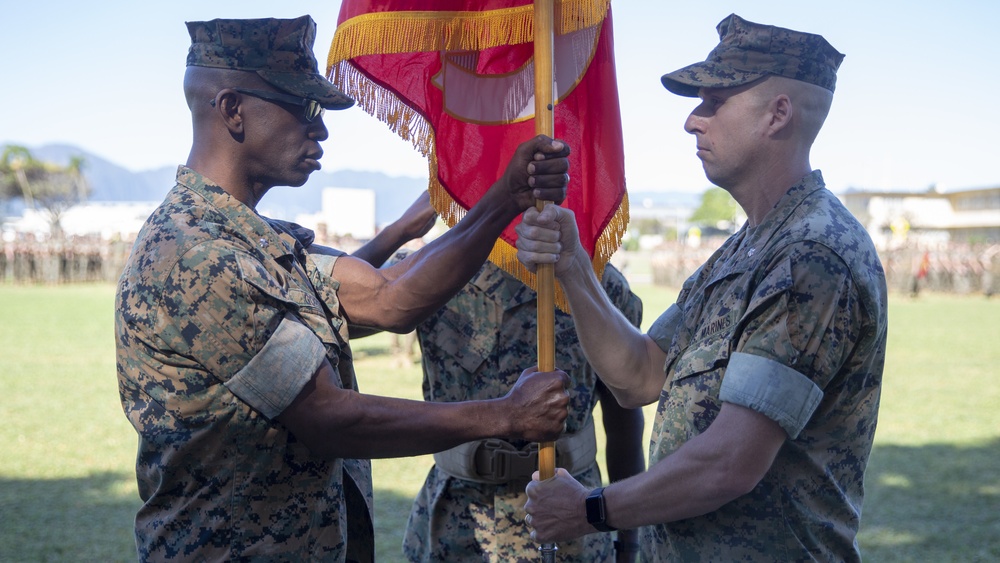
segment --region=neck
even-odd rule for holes
[[[228,160],[225,155],[217,155],[192,148],[186,163],[186,166],[212,181],[233,197],[252,209],[256,209],[256,206],[266,192],[268,188],[252,181],[239,171],[247,170],[245,166],[238,166]]]
[[[812,171],[807,159],[791,167],[786,163],[775,163],[762,169],[756,174],[748,178],[738,186],[729,191],[747,215],[747,219],[749,227],[755,227],[761,223],[766,215],[770,212],[790,188]]]

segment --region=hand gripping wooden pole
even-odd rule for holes
[[[554,138],[553,60],[554,54],[554,0],[534,0],[534,64],[535,124],[536,134],[543,134]],[[555,292],[554,265],[542,264],[536,269],[537,293],[537,361],[540,371],[551,371],[555,370],[554,325]],[[553,442],[541,442],[539,446],[539,472],[541,481],[551,478],[555,475],[555,448]],[[556,544],[545,544],[540,547],[543,562],[555,561]],[[535,204],[539,210],[551,202],[539,201]]]

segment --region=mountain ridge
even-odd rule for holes
[[[278,187],[268,192],[258,206],[260,213],[271,217],[294,220],[297,215],[315,213],[320,210],[322,189],[330,187],[368,189],[375,191],[376,209],[376,224],[381,227],[398,218],[421,193],[427,189],[427,177],[392,176],[379,172],[343,169],[332,171],[321,170],[313,173],[302,187]],[[35,158],[64,165],[73,157],[78,156],[84,159],[84,174],[91,188],[91,194],[88,200],[94,202],[160,202],[175,182],[176,166],[167,166],[135,172],[77,146],[66,144],[47,144],[39,147],[26,147]],[[701,197],[699,193],[643,191],[628,193],[632,209],[640,214],[639,207],[696,207]]]
[[[384,225],[398,218],[421,193],[427,189],[427,178],[388,175],[380,172],[350,170],[322,171],[312,173],[307,183],[300,187],[278,187],[268,192],[257,207],[261,213],[273,217],[292,219],[297,215],[317,212],[321,207],[321,193],[324,188],[332,187],[369,189],[375,191],[376,205],[376,224]],[[35,158],[64,165],[73,157],[82,157],[85,161],[83,171],[92,190],[88,202],[140,202],[160,201],[175,183],[176,165],[134,172],[79,147],[65,144],[48,144],[28,149]]]

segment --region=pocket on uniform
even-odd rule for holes
[[[672,380],[676,381],[710,371],[728,362],[730,351],[728,333],[717,335],[713,338],[700,341],[680,352],[673,364],[674,375]]]
[[[657,415],[663,419],[662,427],[672,429],[668,432],[683,437],[681,443],[696,433],[703,432],[712,422],[721,406],[719,395],[725,366],[729,358],[729,338],[721,337],[703,340],[681,351],[672,366],[672,377],[664,386]],[[671,451],[680,445],[678,443],[666,449]]]
[[[291,283],[286,287],[258,261],[249,256],[237,254],[237,262],[241,271],[242,279],[248,284],[254,287],[277,303],[299,316],[308,327],[313,330],[325,345],[338,349],[342,346],[329,325],[323,307],[314,294],[303,289]]]
[[[491,356],[497,344],[498,338],[495,322],[487,316],[475,318],[475,322],[470,322],[470,315],[445,307],[437,313],[431,326],[422,326],[420,331],[424,339],[424,344],[440,350],[443,356],[452,359],[470,373],[475,372],[484,361]]]

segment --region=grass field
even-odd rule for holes
[[[121,412],[115,379],[113,337],[113,287],[112,286],[0,287],[0,561],[134,561],[131,522],[139,503],[132,471],[137,438]],[[916,300],[894,295],[890,302],[890,338],[879,425],[867,480],[868,489],[859,541],[867,561],[992,561],[1000,559],[1000,322],[1000,300],[927,294]],[[379,561],[399,561],[399,542],[412,496],[421,484],[431,459],[424,457],[374,462]],[[417,365],[403,365],[389,354],[390,336],[378,335],[355,344],[363,392],[418,398],[420,385]],[[673,300],[674,292],[651,286],[636,286],[646,308],[645,326]]]

